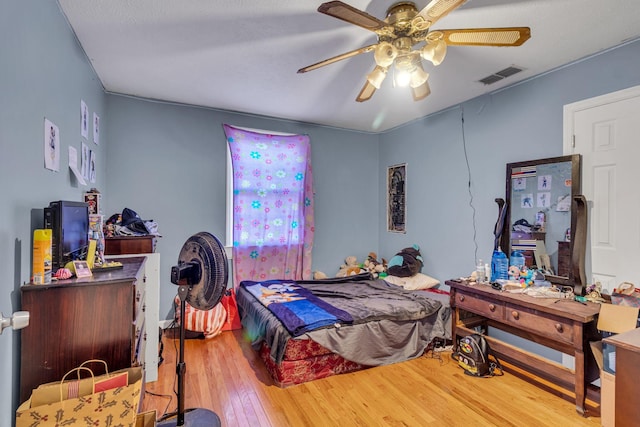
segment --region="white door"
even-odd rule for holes
[[[640,288],[640,85],[630,89],[567,105],[564,109],[564,154],[582,154],[582,191],[588,202],[588,219],[589,227],[587,239],[586,275],[588,284],[600,282],[608,294],[621,283],[627,281]]]

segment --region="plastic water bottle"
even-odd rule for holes
[[[498,280],[508,280],[508,273],[509,261],[505,253],[499,248],[494,251],[492,256],[491,273],[491,282],[494,282]]]
[[[525,258],[523,254],[520,250],[513,250],[511,254],[510,261],[510,265],[518,267],[521,272],[524,269],[525,265]]]
[[[476,267],[476,278],[478,283],[484,282],[486,281],[484,264],[483,263],[481,259],[479,259],[477,264]]]

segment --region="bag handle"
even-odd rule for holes
[[[91,360],[86,360],[86,361],[79,365],[79,367],[83,367],[87,364],[92,363],[102,363],[104,366],[105,373],[108,378],[109,375],[108,366],[106,361],[99,359],[89,359]],[[78,380],[79,378],[80,373],[78,370]]]
[[[60,382],[59,387],[60,398],[60,402],[64,401],[63,394],[63,385],[64,381],[68,375],[76,371],[78,372],[78,378],[80,374],[80,370],[85,370],[89,372],[91,376],[92,380],[92,389],[95,388],[95,378],[93,372],[88,368],[83,366],[79,366],[79,367],[74,368],[69,371],[65,374]]]

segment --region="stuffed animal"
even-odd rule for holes
[[[328,277],[324,272],[320,271],[314,271],[313,275],[313,279],[316,280],[322,280],[327,278]]]
[[[404,248],[389,260],[387,271],[389,275],[400,277],[410,277],[415,275],[420,272],[423,266],[423,259],[421,255],[419,246],[414,244],[412,247]]]
[[[361,267],[357,262],[357,258],[354,256],[348,256],[345,260],[345,264],[342,264],[336,276],[337,277],[345,277],[358,274],[365,271]]]
[[[382,261],[378,261],[376,252],[370,252],[367,258],[364,263],[364,269],[368,271],[372,274],[373,278],[382,277],[386,277],[387,275],[386,271],[387,267],[387,262],[383,257]]]

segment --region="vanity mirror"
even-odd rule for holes
[[[582,293],[582,276],[577,268],[580,259],[584,257],[584,233],[577,213],[580,209],[581,198],[580,194],[580,154],[512,163],[507,164],[506,173],[506,210],[500,243],[502,250],[509,255],[516,249],[525,255],[525,265],[543,270],[548,281],[556,284],[573,286],[579,284],[575,289]],[[574,245],[577,236],[578,244]],[[503,202],[499,198],[498,205]]]

